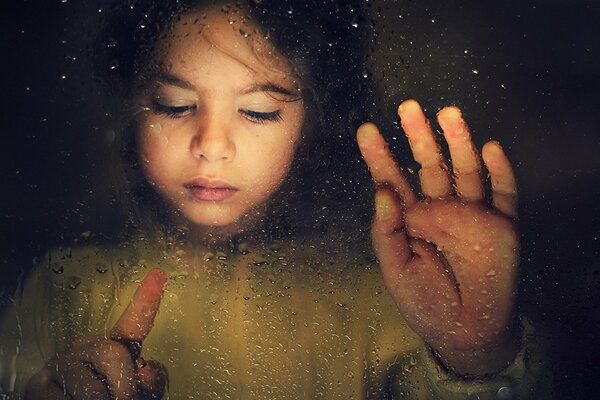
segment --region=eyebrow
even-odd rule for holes
[[[242,94],[247,94],[261,92],[267,92],[276,93],[291,97],[299,96],[299,93],[295,93],[290,90],[271,82],[267,82],[254,85],[241,91]],[[179,87],[185,89],[195,89],[195,86],[189,82],[173,74],[163,72],[156,75],[156,80],[159,82]]]
[[[173,74],[161,72],[156,77],[156,81],[163,83],[179,87],[185,89],[195,89],[194,85],[187,81]]]
[[[241,94],[246,94],[260,92],[269,92],[281,94],[292,97],[298,95],[298,93],[294,93],[288,89],[273,83],[267,82],[268,83],[263,83],[251,86],[251,87],[243,90]]]

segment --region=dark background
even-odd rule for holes
[[[520,186],[523,249],[521,307],[548,341],[556,384],[556,399],[596,398],[595,380],[600,377],[600,348],[596,340],[600,335],[600,208],[600,142],[597,125],[600,64],[600,5],[592,1],[513,1],[495,2],[411,1],[383,1],[369,2],[370,18],[378,33],[373,50],[374,62],[370,71],[377,79],[391,118],[383,124],[401,159],[408,157],[405,141],[394,123],[395,104],[402,99],[416,97],[426,108],[430,116],[447,103],[461,106],[479,145],[492,138],[500,140],[514,162]],[[91,42],[106,12],[107,3],[66,0],[31,1],[17,0],[0,4],[1,60],[0,130],[1,222],[1,305],[7,305],[19,279],[31,267],[33,257],[50,247],[82,239],[83,232],[91,232],[92,239],[113,235],[123,218],[106,172],[114,125],[107,113],[105,90],[93,82],[88,59]]]

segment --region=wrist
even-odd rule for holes
[[[438,359],[448,370],[457,375],[467,378],[471,378],[484,377],[496,374],[508,366],[515,358],[520,348],[521,343],[520,336],[516,329],[511,329],[507,335],[499,340],[481,347],[466,349],[454,349],[450,347],[433,351]]]

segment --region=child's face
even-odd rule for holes
[[[304,114],[304,106],[299,94],[299,84],[293,76],[288,61],[276,52],[257,30],[256,25],[238,11],[223,12],[222,5],[208,9],[190,12],[177,22],[157,44],[156,57],[159,73],[142,100],[143,111],[139,115],[137,140],[141,163],[146,177],[159,193],[190,222],[197,226],[240,227],[260,214],[271,195],[278,189],[288,172],[300,137]]]

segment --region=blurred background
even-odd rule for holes
[[[523,243],[521,306],[548,343],[555,379],[556,399],[596,398],[595,378],[600,378],[600,347],[595,340],[600,336],[600,143],[597,120],[600,67],[600,2],[586,1],[519,1],[485,2],[382,0],[365,2],[370,18],[359,22],[372,25],[377,33],[371,49],[373,63],[368,72],[376,78],[389,120],[381,122],[403,165],[414,166],[394,114],[399,100],[416,97],[426,108],[430,118],[445,104],[460,105],[479,146],[492,138],[500,140],[514,163],[520,187],[520,221]],[[91,238],[111,238],[123,218],[106,172],[114,130],[104,100],[107,92],[94,81],[88,59],[92,40],[103,20],[108,2],[8,0],[0,4],[1,60],[0,132],[1,220],[0,224],[1,268],[0,306],[6,307],[21,277],[31,268],[33,257],[54,246]]]

